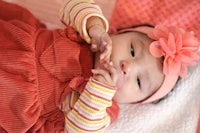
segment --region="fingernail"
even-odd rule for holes
[[[106,45],[108,43],[105,41],[103,41],[103,45]]]
[[[109,65],[106,63],[103,64],[105,68],[106,67]]]
[[[101,56],[100,54],[100,59],[101,61],[104,57],[103,53]]]

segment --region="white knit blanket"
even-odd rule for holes
[[[183,79],[179,80],[173,91],[164,99],[158,103],[152,104],[141,105],[137,104],[137,105],[130,104],[124,105],[120,105],[120,114],[118,120],[109,127],[106,131],[106,133],[195,133],[196,131],[198,120],[200,109],[200,61],[197,66],[189,69],[189,74],[187,79]]]

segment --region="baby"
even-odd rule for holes
[[[0,108],[0,132],[54,132],[63,131],[63,123],[65,118],[65,126],[64,130],[67,132],[104,132],[108,125],[116,120],[118,111],[116,103],[137,103],[135,102],[147,103],[154,101],[163,97],[172,89],[179,76],[186,77],[187,73],[187,66],[194,65],[199,57],[197,52],[199,44],[195,37],[191,33],[175,27],[170,27],[156,26],[155,28],[143,26],[134,28],[128,28],[110,36],[105,32],[108,27],[107,22],[100,12],[98,7],[90,3],[99,13],[98,15],[89,13],[84,17],[76,13],[85,13],[78,11],[82,8],[73,8],[74,1],[66,2],[67,6],[63,9],[67,12],[71,11],[69,22],[75,22],[76,26],[71,23],[65,23],[74,27],[74,28],[68,26],[65,30],[57,29],[53,31],[49,30],[28,11],[21,7],[1,1],[0,4],[0,22],[1,26],[0,31],[0,67],[1,73],[0,77],[1,81],[0,86],[1,99]],[[64,13],[64,18],[69,16]],[[87,2],[81,5],[87,6]],[[75,28],[80,34],[80,35],[73,29]],[[86,42],[79,36],[81,35],[86,41]],[[88,43],[92,43],[91,48]],[[82,23],[83,29],[79,24]],[[64,111],[64,117],[62,112],[60,110]],[[95,52],[91,52],[90,49]]]
[[[95,61],[94,68],[92,71],[94,79],[104,84],[116,87],[117,89],[113,97],[113,100],[118,103],[148,103],[162,98],[169,93],[177,81],[179,77],[187,77],[187,67],[194,65],[199,58],[197,51],[199,47],[199,41],[194,37],[192,32],[185,32],[182,28],[172,27],[156,26],[155,28],[146,26],[140,26],[140,27],[124,29],[115,34],[111,35],[112,45],[112,53],[106,54],[111,64],[105,64],[99,63],[100,55],[102,51],[98,51],[95,55]],[[95,8],[93,1],[75,2],[72,0],[67,0],[61,13],[61,18],[62,22],[75,28],[86,41],[88,40],[87,36],[97,42],[99,47],[106,46],[103,48],[109,47],[110,41],[103,43],[102,40],[109,40],[107,36],[101,36],[102,34],[105,35],[107,21],[102,15],[96,13],[102,11]],[[66,131],[71,131],[67,123],[66,126]],[[87,21],[86,26],[80,25]],[[67,116],[67,121],[72,118]],[[73,16],[79,16],[81,19],[74,17]],[[84,13],[84,10],[91,13]],[[82,125],[81,124],[82,128],[88,125]],[[92,21],[91,20],[90,16],[93,16]],[[102,127],[107,126],[104,123]],[[76,7],[80,7],[78,11]],[[82,10],[82,14],[78,12]],[[70,15],[73,17],[65,17]],[[98,20],[100,17],[102,21]],[[84,30],[86,31],[84,36]],[[92,11],[96,9],[97,11]],[[105,30],[102,30],[103,27]]]

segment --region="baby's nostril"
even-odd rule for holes
[[[124,76],[125,75],[127,74],[126,66],[126,62],[124,61],[122,61],[120,65],[121,66],[121,70]]]
[[[126,75],[125,66],[122,62],[121,67],[122,71],[124,75]]]

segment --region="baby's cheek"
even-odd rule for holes
[[[122,78],[118,77],[117,81],[116,86],[120,91],[123,87],[124,85],[124,80]],[[121,89],[120,89],[120,88],[121,88]]]

